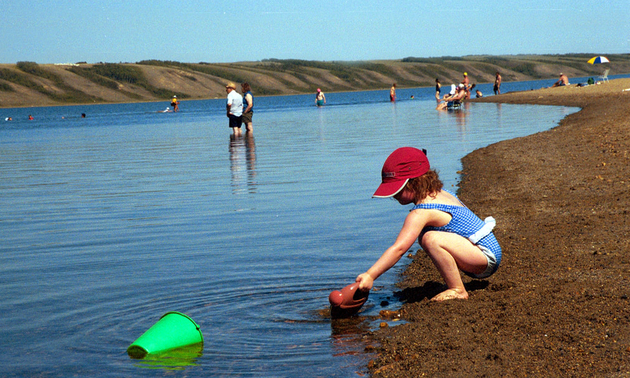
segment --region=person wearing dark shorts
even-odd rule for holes
[[[227,102],[226,106],[227,112],[227,116],[229,119],[229,127],[232,128],[234,136],[238,137],[242,136],[241,128],[242,124],[243,101],[243,97],[236,91],[236,87],[234,83],[228,82],[226,86],[227,96]]]
[[[240,129],[242,126],[243,121],[243,117],[241,116],[236,116],[232,114],[230,114],[229,116],[228,114],[229,120],[229,127],[235,129],[233,128],[237,128]],[[238,133],[236,132],[238,131],[234,130],[234,133]]]

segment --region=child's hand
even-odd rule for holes
[[[357,277],[355,281],[360,283],[359,284],[359,290],[368,291],[372,289],[374,280],[367,272],[362,274],[361,274]]]

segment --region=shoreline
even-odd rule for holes
[[[442,289],[442,279],[421,250],[413,253],[413,259],[398,284],[403,305],[399,313],[408,323],[374,331],[373,336],[380,345],[375,351],[379,354],[368,366],[373,377],[445,376],[630,376],[630,245],[630,124],[630,92],[621,92],[630,86],[630,79],[616,79],[604,84],[581,87],[571,86],[510,93],[472,100],[478,102],[572,106],[582,109],[567,116],[553,129],[528,136],[500,142],[474,151],[463,158],[463,173],[459,193],[461,200],[482,218],[492,215],[498,221],[494,232],[503,249],[503,262],[496,274],[485,280],[464,279],[470,296],[470,300],[433,303],[428,300]]]

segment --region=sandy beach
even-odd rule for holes
[[[580,107],[581,111],[568,116],[554,129],[526,137],[501,142],[475,151],[464,158],[460,197],[481,218],[492,215],[497,221],[495,233],[503,249],[503,263],[495,275],[486,280],[465,280],[471,299],[435,303],[428,300],[443,288],[441,279],[425,253],[413,251],[413,260],[400,283],[398,294],[405,303],[399,313],[407,323],[375,331],[377,358],[369,363],[370,373],[376,377],[526,377],[630,377],[630,123],[630,91],[630,79],[617,79],[601,85],[561,87],[493,96],[473,101],[520,104],[561,105]]]

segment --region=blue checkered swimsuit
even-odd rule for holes
[[[492,231],[496,221],[490,216],[484,221],[477,217],[473,212],[463,205],[459,206],[431,203],[426,204],[419,204],[414,206],[412,210],[419,209],[436,209],[450,214],[452,218],[450,222],[444,226],[438,227],[426,226],[422,232],[431,231],[439,231],[455,233],[471,241],[473,244],[484,247],[495,256],[496,262],[493,273],[498,267],[500,263],[502,255],[501,248]],[[451,194],[457,198],[454,194],[449,192]]]

